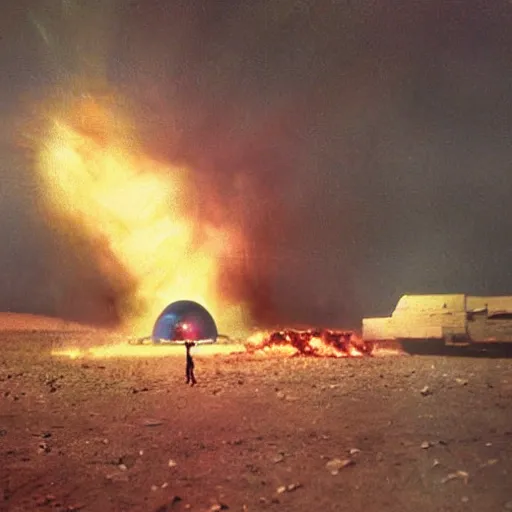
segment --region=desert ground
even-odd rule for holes
[[[389,355],[372,357],[331,359],[235,354],[216,355],[198,350],[195,356],[197,387],[184,384],[184,353],[157,354],[146,346],[148,357],[69,358],[52,356],[52,350],[64,347],[106,343],[108,337],[101,333],[93,334],[33,321],[31,329],[19,327],[13,319],[0,333],[0,510],[13,511],[207,511],[406,511],[512,511],[512,359],[506,358]]]

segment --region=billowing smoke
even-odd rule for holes
[[[510,148],[512,81],[512,5],[508,2],[401,1],[390,4],[371,1],[243,1],[217,2],[144,0],[114,4],[101,16],[109,37],[91,42],[87,35],[96,35],[95,2],[88,3],[79,41],[82,49],[95,45],[91,55],[104,54],[109,81],[128,98],[149,153],[157,158],[193,169],[193,181],[197,191],[193,214],[212,221],[236,223],[245,234],[245,249],[227,258],[223,267],[225,292],[247,301],[257,324],[354,326],[363,315],[387,314],[400,293],[444,292],[511,293],[512,281],[507,270],[512,234],[508,192],[512,181]],[[33,206],[34,185],[24,160],[3,144],[1,206],[3,239],[11,241],[2,247],[3,279],[0,307],[103,320],[117,289],[97,275],[94,262],[76,255],[76,247],[63,251],[58,240],[42,222]],[[42,44],[33,21],[42,15],[35,2],[17,3],[2,45],[3,70],[1,86],[10,124],[18,117],[20,99],[52,81],[56,70],[41,61],[38,47]],[[73,30],[64,30],[58,16],[51,16],[54,31],[73,41]],[[69,10],[86,2],[62,2]]]

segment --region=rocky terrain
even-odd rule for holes
[[[4,330],[0,337],[0,510],[13,511],[195,511],[404,511],[512,511],[512,359],[433,356],[398,356],[342,359],[196,353],[197,387],[184,385],[184,354],[174,352],[156,357],[72,359],[50,355],[53,348],[84,343],[82,332]]]

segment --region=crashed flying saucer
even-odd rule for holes
[[[171,303],[163,310],[155,322],[151,338],[153,343],[182,343],[186,341],[190,341],[208,343],[216,342],[218,335],[217,327],[213,318],[206,308],[196,302],[188,300],[182,300]]]

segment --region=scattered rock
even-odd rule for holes
[[[173,496],[168,503],[166,503],[162,505],[155,510],[155,512],[169,512],[174,506],[182,501],[182,498],[178,496]],[[185,506],[186,510],[190,508],[190,506]]]
[[[281,486],[276,489],[277,494],[281,494],[285,492],[286,492],[287,489],[286,486]]]
[[[141,392],[145,392],[149,391],[149,388],[145,387],[139,389],[137,388],[132,388],[132,394],[136,394]]]
[[[276,464],[284,461],[284,456],[281,454],[279,454],[273,458],[272,461]]]
[[[439,466],[440,464],[439,460],[438,459],[434,459],[432,466],[433,468]]]
[[[302,484],[298,482],[290,484],[286,487],[287,492],[292,492],[302,487]]]
[[[106,475],[106,479],[113,482],[128,482],[129,480],[128,474],[125,472],[119,471],[121,472],[116,472]]]
[[[163,421],[155,420],[145,420],[144,422],[144,426],[149,427],[154,427],[163,425]]]
[[[276,394],[277,398],[280,399],[284,399],[286,398],[286,394],[282,391],[278,391]]]
[[[349,450],[349,454],[352,456],[353,456],[361,452],[361,450],[356,448],[353,448]]]
[[[53,504],[56,500],[55,496],[51,494],[47,494],[47,495],[36,498],[36,502],[37,506],[41,507]]]
[[[168,467],[171,468],[175,467],[177,466],[177,462],[172,459],[171,458],[168,462]]]
[[[217,503],[213,505],[212,505],[209,510],[211,512],[219,512],[223,510],[228,510],[229,508],[229,506],[223,503]]]
[[[326,463],[326,469],[333,475],[337,475],[341,469],[354,465],[355,461],[352,459],[342,459],[336,458],[331,460]]]
[[[498,463],[500,461],[497,459],[489,459],[484,463],[480,465],[480,468],[484,468],[487,467],[492,466]]]
[[[38,452],[41,453],[49,453],[51,452],[51,448],[49,446],[46,442],[40,442],[38,446]]]
[[[461,501],[463,503],[468,503],[469,501],[469,497],[467,496],[462,496]]]
[[[426,396],[432,395],[433,394],[429,387],[430,386],[424,386],[420,391],[421,395]]]
[[[135,455],[127,454],[121,457],[116,461],[116,465],[123,471],[133,467],[136,463],[137,459]]]
[[[421,443],[420,447],[423,449],[427,449],[431,447],[432,445],[429,441],[425,441]]]
[[[465,484],[467,484],[469,478],[469,474],[465,471],[459,470],[457,471],[449,474],[444,478],[441,481],[443,484],[456,479],[460,479],[464,481]]]
[[[462,386],[466,386],[467,385],[469,381],[467,379],[457,378],[456,377],[455,382],[458,384]]]

